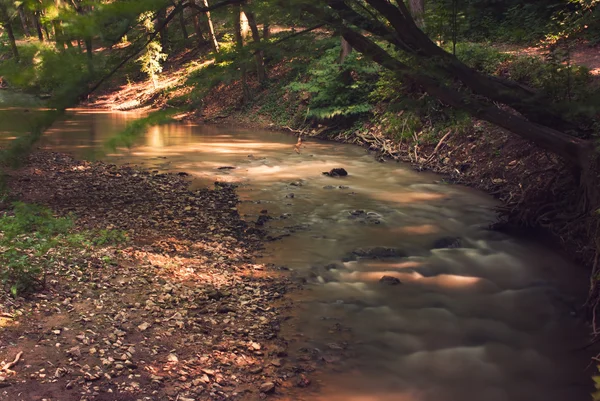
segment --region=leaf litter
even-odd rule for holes
[[[157,173],[130,166],[119,166],[98,162],[82,162],[63,154],[40,151],[31,155],[27,167],[10,173],[8,181],[11,191],[19,200],[48,206],[58,215],[75,215],[78,230],[121,230],[131,239],[127,244],[94,247],[87,250],[74,250],[72,255],[57,258],[47,271],[44,290],[27,299],[2,297],[2,316],[8,316],[0,332],[0,361],[21,360],[0,373],[0,399],[21,400],[244,400],[261,399],[293,386],[304,387],[311,383],[305,374],[313,369],[309,365],[295,366],[286,357],[287,344],[278,334],[284,310],[290,310],[289,300],[282,298],[291,286],[287,279],[252,261],[261,246],[264,232],[245,223],[237,212],[238,199],[233,188],[226,186],[190,191],[186,175]]]

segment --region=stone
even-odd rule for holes
[[[177,356],[178,355],[176,355],[172,353],[168,355],[167,360],[170,362],[178,362],[179,360]]]
[[[146,322],[143,323],[139,325],[138,324],[138,328],[140,331],[144,331],[148,329],[151,325],[150,323]]]
[[[451,249],[454,248],[458,248],[462,246],[462,241],[460,237],[444,237],[437,240],[433,243],[431,248],[434,249],[442,249],[447,248]]]
[[[348,175],[348,172],[343,168],[335,168],[327,172],[323,172],[323,176],[324,175],[332,177],[344,177]]]
[[[353,250],[353,254],[359,257],[370,258],[384,258],[401,257],[405,257],[408,255],[402,250],[397,248],[385,247],[371,247],[369,248],[359,248],[354,251]]]
[[[81,355],[81,350],[79,346],[75,346],[75,347],[70,348],[67,352],[70,356],[75,357],[80,357]]]
[[[397,278],[392,276],[391,276],[383,276],[379,281],[380,283],[388,285],[398,285],[403,283]]]
[[[275,384],[272,382],[266,382],[262,384],[261,384],[259,388],[260,392],[268,394],[268,393],[272,393],[275,389]]]

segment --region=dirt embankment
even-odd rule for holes
[[[27,167],[9,174],[8,186],[20,200],[49,206],[60,215],[76,213],[78,229],[124,230],[132,240],[127,245],[98,247],[91,256],[74,255],[72,259],[54,262],[46,276],[46,288],[28,300],[1,298],[0,346],[0,399],[14,401],[47,400],[250,400],[264,398],[265,394],[280,393],[287,387],[308,386],[310,366],[288,361],[285,342],[276,334],[288,307],[282,297],[290,286],[285,278],[252,261],[256,251],[261,247],[261,232],[243,222],[237,212],[237,199],[234,189],[227,186],[190,191],[184,174],[159,174],[134,168],[78,161],[61,154],[40,152],[33,155]]]

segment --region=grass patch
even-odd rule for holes
[[[102,246],[122,244],[128,241],[127,234],[117,230],[101,230],[97,232],[79,232],[75,230],[73,216],[63,217],[55,217],[51,210],[42,206],[20,202],[15,202],[11,211],[5,213],[0,219],[0,264],[2,268],[0,272],[0,282],[4,290],[8,291],[14,297],[29,294],[44,288],[45,284],[45,276],[48,269],[57,265],[67,263],[75,252],[89,254],[94,246]]]

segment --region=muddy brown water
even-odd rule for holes
[[[306,289],[298,295],[293,318],[285,326],[282,334],[294,349],[307,355],[306,359],[326,365],[327,375],[316,375],[310,388],[298,392],[292,399],[347,401],[574,401],[590,399],[590,350],[577,350],[587,344],[589,329],[578,311],[586,293],[586,271],[533,240],[517,239],[486,229],[495,219],[495,201],[483,193],[460,186],[444,184],[440,176],[414,172],[408,165],[389,162],[381,163],[363,149],[356,146],[312,140],[306,141],[299,154],[294,151],[295,137],[277,132],[184,124],[172,124],[151,128],[133,149],[102,153],[104,142],[140,114],[74,110],[45,134],[44,146],[80,157],[96,157],[119,164],[130,163],[162,171],[190,172],[196,186],[212,186],[216,180],[239,184],[240,211],[247,221],[256,221],[261,214],[274,218],[264,223],[271,236],[282,238],[267,244],[263,261],[288,268],[294,276],[307,279]],[[406,256],[380,259],[358,258],[351,254],[357,249],[380,246],[402,249]],[[460,238],[460,247],[434,250],[433,244],[443,238]],[[320,174],[336,167],[344,167],[350,176],[334,179]],[[382,276],[398,277],[402,284],[388,285],[379,282]]]

